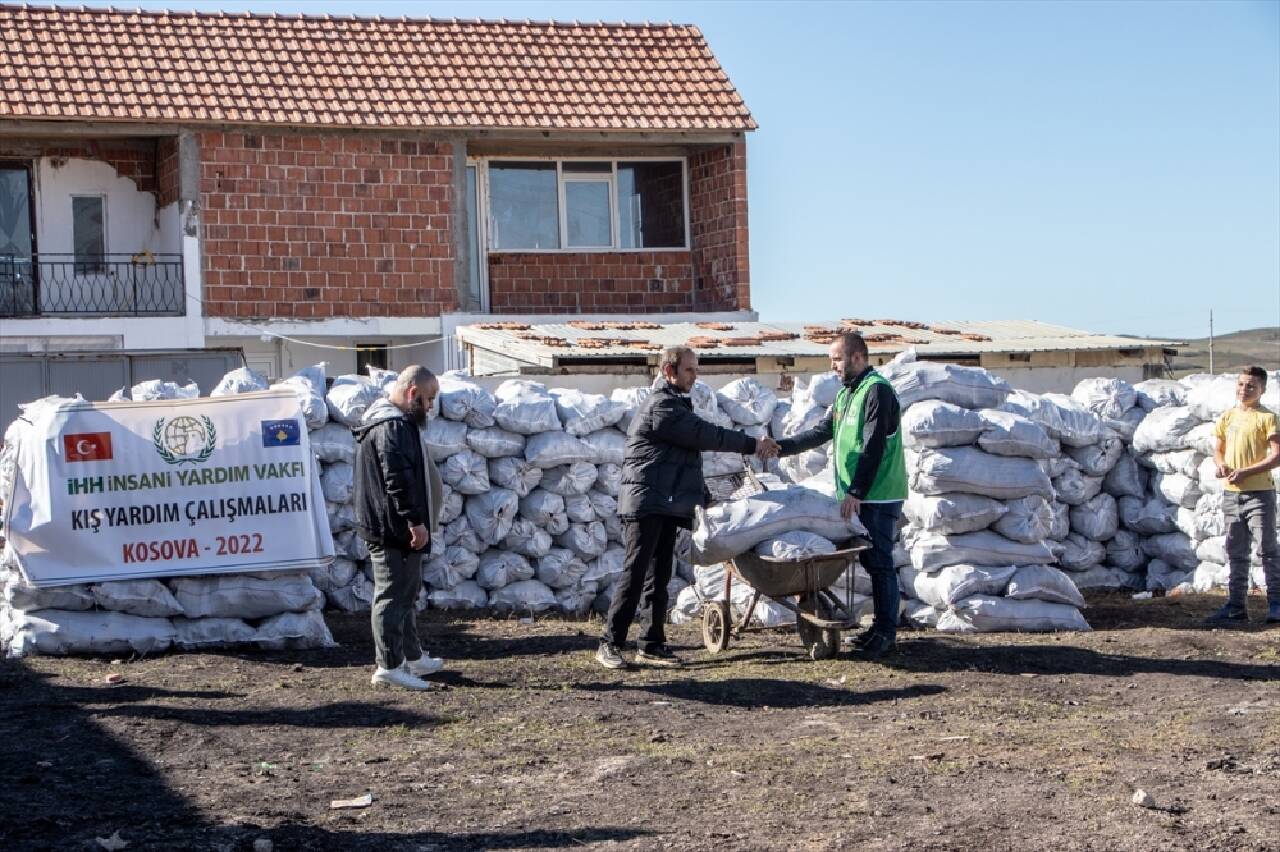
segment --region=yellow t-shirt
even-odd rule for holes
[[[1227,466],[1233,470],[1251,466],[1264,460],[1268,454],[1268,438],[1277,435],[1277,418],[1274,413],[1260,406],[1250,409],[1242,409],[1237,406],[1226,411],[1216,424],[1215,435],[1225,441],[1224,459]],[[1275,486],[1270,470],[1250,475],[1238,484],[1225,483],[1225,489],[1233,491],[1253,491],[1272,490]]]

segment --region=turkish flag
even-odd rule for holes
[[[112,459],[111,436],[109,432],[94,432],[69,434],[63,436],[64,449],[67,462],[106,460]]]

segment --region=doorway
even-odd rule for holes
[[[34,190],[30,164],[22,162],[0,161],[0,317],[36,314],[38,301],[36,264],[35,205]]]

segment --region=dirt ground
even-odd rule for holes
[[[431,650],[449,659],[444,690],[426,694],[376,691],[368,683],[372,645],[363,616],[331,620],[341,648],[305,653],[178,654],[128,661],[38,658],[0,662],[0,849],[97,849],[115,834],[132,849],[250,850],[263,838],[279,849],[982,850],[1280,850],[1280,629],[1204,630],[1194,623],[1222,599],[1210,597],[1130,601],[1127,596],[1094,596],[1087,614],[1096,632],[1062,636],[903,634],[899,655],[882,665],[842,658],[815,664],[802,656],[794,632],[751,634],[717,657],[703,651],[695,627],[674,628],[672,639],[689,661],[684,670],[605,671],[591,661],[599,623],[426,616],[422,625]],[[374,793],[368,808],[332,811],[330,801]],[[1131,804],[1135,787],[1154,796],[1153,809]]]

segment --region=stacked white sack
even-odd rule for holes
[[[1053,566],[1070,532],[1069,506],[1057,499],[1051,478],[1074,462],[1060,448],[1065,434],[1073,445],[1086,446],[1102,439],[1101,422],[1090,413],[1014,393],[1004,381],[979,368],[920,362],[908,351],[879,369],[899,394],[908,463],[910,498],[904,509],[904,526],[895,554],[906,614],[915,623],[960,631],[991,629],[1089,629],[1078,609],[1085,604],[1070,579]],[[770,429],[776,438],[789,438],[818,424],[841,388],[837,374],[823,374],[806,383],[798,381],[792,398],[776,406]],[[828,446],[783,461],[775,469],[784,478],[833,491]],[[1020,398],[1042,411],[1039,417],[1005,403]],[[1016,583],[1010,582],[1019,569],[1024,569]]]
[[[1228,574],[1222,506],[1224,482],[1216,477],[1214,424],[1225,411],[1235,405],[1236,374],[1188,376],[1178,382],[1155,380],[1137,384],[1138,405],[1148,413],[1133,436],[1132,455],[1148,479],[1147,491],[1140,500],[1121,501],[1121,520],[1142,535],[1141,547],[1148,558],[1147,588],[1202,592],[1227,585]],[[1280,372],[1272,372],[1261,404],[1273,412],[1280,409]],[[1255,547],[1250,574],[1250,587],[1265,591],[1265,579]]]
[[[20,657],[32,654],[148,654],[176,647],[184,651],[246,644],[274,650],[330,646],[334,643],[321,613],[325,598],[306,573],[278,572],[156,579],[140,579],[35,589],[23,578],[11,548],[7,544],[0,558],[0,647],[7,656]],[[0,494],[8,494],[14,478],[14,459],[29,422],[21,417],[8,426],[0,456]],[[174,399],[198,397],[197,387],[148,381],[112,395],[117,399]],[[243,368],[228,374],[214,390],[218,396],[264,389],[266,380]],[[24,416],[35,406],[57,404],[59,398],[51,397],[22,407]]]
[[[1138,471],[1126,447],[1144,413],[1136,404],[1137,394],[1128,383],[1115,379],[1098,378],[1081,381],[1071,395],[1014,393],[1005,404],[1004,409],[1024,414],[1042,426],[1061,446],[1063,453],[1042,463],[1054,483],[1058,564],[1080,589],[1113,588],[1143,589],[1146,559],[1133,532],[1120,526],[1119,500],[1142,489]]]
[[[437,608],[537,612],[558,610],[575,615],[607,607],[611,590],[623,567],[622,528],[616,507],[627,435],[621,430],[647,396],[645,387],[615,391],[612,398],[520,380],[505,381],[493,394],[459,374],[442,375],[438,416],[429,421],[426,440],[445,484],[445,502],[430,556],[423,564],[424,601]],[[331,568],[330,606],[343,609],[368,609],[372,593],[366,547],[349,527],[354,520],[344,490],[349,474],[342,455],[355,452],[351,431],[331,426],[316,450],[327,449],[332,457],[326,461],[335,499],[329,508],[336,548],[349,559]],[[676,565],[686,580],[672,578],[671,602],[693,575],[686,559]],[[703,400],[714,404],[714,395],[704,386]]]
[[[982,369],[915,361],[907,352],[880,370],[894,385],[903,407],[901,428],[906,448],[910,495],[905,505],[901,546],[894,551],[900,584],[907,597],[903,610],[912,623],[957,632],[1089,630],[1081,612],[1083,597],[1068,577],[1054,565],[1061,551],[1057,539],[1067,538],[1066,507],[1057,501],[1050,475],[1053,464],[1062,462],[1060,440],[1027,412],[1005,405],[1013,393],[1006,382]]]
[[[840,378],[832,372],[816,376],[806,382],[803,378],[797,378],[789,400],[777,402],[769,422],[770,435],[776,439],[789,438],[813,428],[821,421],[835,400],[841,386]],[[812,450],[769,463],[769,469],[788,483],[799,483],[821,474],[829,468],[830,444],[825,444]]]

